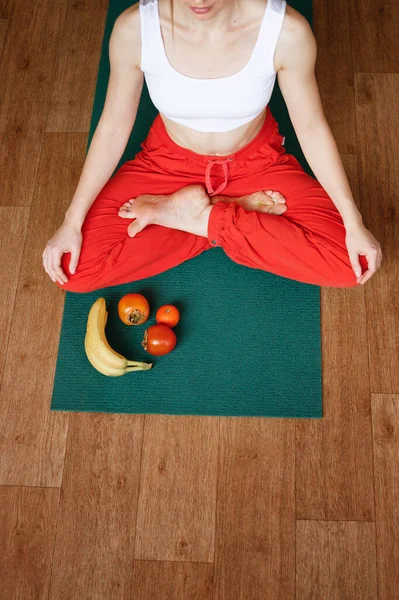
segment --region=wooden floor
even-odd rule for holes
[[[47,242],[61,223],[75,190],[84,160],[108,0],[0,0],[0,139],[1,169],[0,211],[1,285],[0,324],[0,597],[5,599],[87,600],[209,600],[346,600],[397,599],[399,586],[399,269],[398,265],[399,177],[399,10],[392,0],[314,0],[314,29],[319,48],[316,72],[326,116],[335,135],[356,201],[365,223],[382,245],[383,266],[365,286],[347,289],[322,288],[322,324],[324,419],[318,420],[195,417],[150,415],[69,414],[49,411],[65,293],[54,285],[42,267],[41,256]]]

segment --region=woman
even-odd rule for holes
[[[58,286],[69,291],[84,292],[150,277],[172,267],[218,245],[235,262],[306,283],[336,287],[351,287],[368,280],[381,264],[381,245],[365,227],[355,204],[333,135],[324,117],[314,73],[316,43],[308,21],[282,0],[158,0],[141,0],[123,12],[115,22],[109,45],[111,72],[103,113],[95,131],[74,197],[66,213],[64,222],[48,243],[43,254],[44,269]],[[303,151],[317,179],[307,174],[294,156],[286,152],[277,123],[267,107],[278,72],[280,88]],[[111,177],[122,155],[134,125],[144,76],[153,102],[159,111],[139,152]]]

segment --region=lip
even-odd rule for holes
[[[195,7],[190,7],[193,12],[200,14],[204,14],[208,12],[212,8],[210,7],[205,7],[201,8]]]

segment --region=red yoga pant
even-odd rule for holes
[[[60,265],[69,278],[66,284],[56,284],[63,289],[75,292],[90,292],[101,288],[135,281],[156,275],[217,246],[221,246],[226,254],[237,263],[305,283],[333,287],[352,287],[359,285],[350,263],[345,241],[345,228],[341,217],[331,199],[318,181],[304,171],[297,159],[286,151],[277,123],[268,107],[262,128],[252,141],[235,153],[221,157],[199,154],[178,145],[170,138],[159,114],[155,118],[145,140],[135,158],[124,163],[105,185],[91,206],[82,227],[82,247],[75,275],[69,272],[70,253],[64,254]],[[127,229],[132,220],[117,216],[120,206],[130,199],[143,194],[170,194],[191,184],[201,184],[210,196],[221,194],[232,197],[232,203],[218,202],[213,206],[209,217],[207,237],[153,224],[147,226],[132,238],[128,236]],[[234,198],[257,191],[269,189],[278,190],[286,199],[287,210],[281,216],[246,210],[235,202]],[[366,257],[359,257],[363,272],[368,269]]]

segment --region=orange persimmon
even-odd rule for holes
[[[157,323],[166,325],[170,327],[174,327],[179,322],[180,318],[180,314],[178,309],[173,305],[168,304],[162,306],[157,310],[155,318]]]
[[[151,325],[145,332],[142,344],[143,348],[149,353],[156,356],[159,356],[167,354],[175,348],[177,340],[174,331],[168,326],[161,324]]]
[[[149,319],[150,309],[148,301],[142,294],[136,293],[128,293],[119,299],[118,308],[118,314],[123,323],[130,325],[140,325]]]

